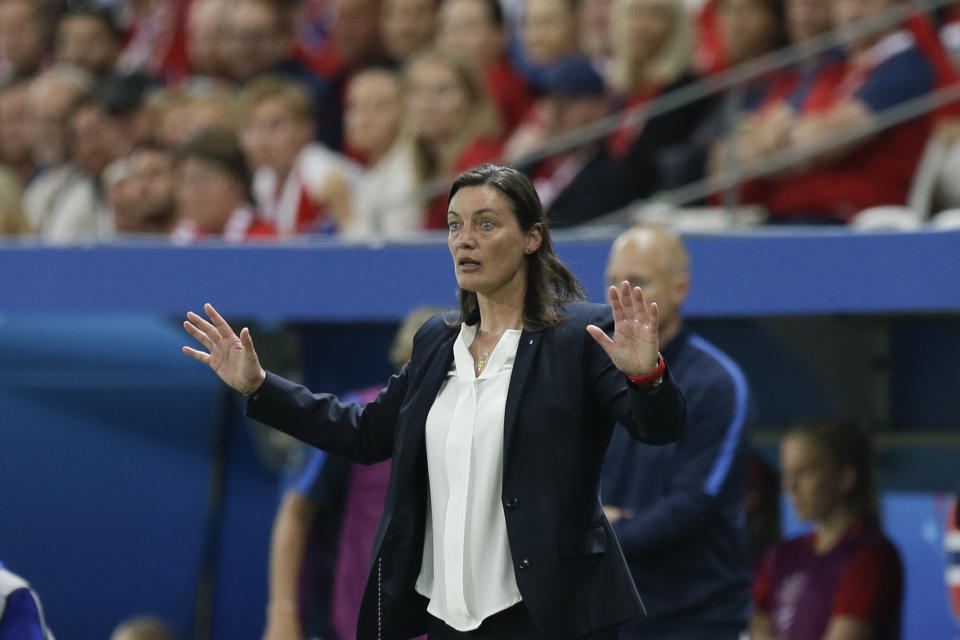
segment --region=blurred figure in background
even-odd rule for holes
[[[174,153],[162,144],[152,141],[145,141],[138,144],[130,156],[122,161],[126,163],[127,177],[120,193],[127,198],[129,205],[125,210],[129,215],[120,217],[115,207],[114,212],[115,229],[119,233],[130,233],[160,235],[169,235],[176,226],[176,170]]]
[[[317,520],[318,505],[329,497],[330,488],[325,486],[325,466],[336,460],[321,450],[311,449],[312,455],[302,474],[285,494],[274,524],[270,555],[270,600],[264,640],[301,640],[318,636],[319,630],[311,628],[310,620],[318,615],[306,609],[318,603],[303,596],[312,587],[305,563],[312,543],[310,531],[318,527],[330,527],[331,523]],[[332,589],[331,619],[338,638],[345,640],[355,637],[361,602],[369,569],[374,539],[387,489],[391,463],[387,460],[373,465],[350,464],[344,512],[339,534],[339,547]],[[414,335],[423,323],[440,310],[421,308],[410,312],[399,325],[388,358],[398,372],[411,356]],[[377,396],[382,387],[377,385],[348,396],[364,405]]]
[[[580,0],[578,18],[579,50],[592,61],[597,68],[604,71],[612,54],[611,29],[611,21],[612,11],[615,0]],[[682,8],[682,3],[673,3]]]
[[[48,53],[51,48],[56,12],[54,3],[40,0],[0,0],[0,56],[8,66],[7,77],[0,80],[28,78],[40,72],[48,58]]]
[[[97,76],[101,76],[113,70],[123,46],[123,35],[110,10],[105,8],[96,8],[93,4],[69,9],[60,19],[57,28],[55,48],[55,58],[58,63],[75,65],[85,69]]]
[[[384,52],[388,59],[400,64],[406,61],[410,56],[432,44],[436,27],[438,6],[442,0],[383,0],[381,12],[381,30]]]
[[[0,640],[53,640],[53,636],[46,625],[39,598],[24,579],[5,568],[0,561]]]
[[[15,175],[9,171],[0,166],[0,238],[7,238],[26,235],[32,232],[30,228],[23,210],[21,188]]]
[[[524,59],[523,70],[534,89],[538,89],[540,85],[539,78],[545,68],[567,57],[578,53],[577,12],[577,0],[528,0],[524,3],[523,23],[521,36]]]
[[[239,108],[235,92],[213,86],[206,87],[201,85],[188,88],[165,89],[155,93],[150,100],[155,136],[159,141],[170,148],[177,148],[193,137],[206,130],[216,128],[233,134],[238,130]]]
[[[144,616],[130,619],[119,624],[110,636],[110,640],[174,640],[175,636],[170,628],[163,620],[153,617]]]
[[[76,103],[88,96],[92,86],[92,77],[81,69],[63,66],[56,66],[42,73],[31,82],[28,107],[29,129],[34,162],[41,171],[27,187],[24,194],[24,205],[31,227],[39,231],[47,226],[47,219],[52,211],[60,206],[68,191],[70,183],[76,178],[74,168],[68,160],[67,141],[67,118]]]
[[[213,80],[223,78],[225,71],[225,63],[222,57],[222,41],[226,14],[230,6],[229,0],[194,0],[189,7],[187,17],[187,54],[192,81],[199,79]]]
[[[877,32],[861,35],[846,45],[846,64],[830,66],[817,76],[795,112],[796,116],[781,129],[789,134],[781,137],[779,151],[809,152],[807,157],[779,175],[753,181],[744,187],[743,201],[761,203],[777,221],[844,223],[860,211],[872,206],[905,204],[913,176],[931,129],[932,116],[923,115],[880,132],[842,144],[835,144],[836,138],[857,129],[876,125],[882,113],[930,93],[934,89],[935,77],[931,65],[918,47],[915,34],[900,25],[894,25]],[[898,0],[837,0],[831,4],[835,27],[848,30],[896,5]]]
[[[683,152],[684,146],[713,108],[712,98],[701,99],[652,117],[645,116],[640,110],[661,96],[682,88],[697,80],[692,71],[693,24],[684,6],[671,0],[615,0],[613,4],[612,35],[612,58],[607,70],[607,85],[618,98],[618,106],[635,113],[635,118],[626,115],[624,124],[607,139],[610,153],[623,167],[625,174],[620,187],[618,200],[609,204],[610,208],[618,208],[657,192],[682,185],[691,177]]]
[[[260,75],[281,75],[302,85],[309,94],[312,106],[311,119],[311,135],[332,149],[340,148],[342,135],[341,107],[337,84],[317,74],[306,66],[296,54],[292,12],[275,0],[231,0],[226,16],[220,54],[229,78],[240,88]]]
[[[417,167],[420,180],[424,183],[448,178],[452,181],[454,174],[499,157],[501,149],[499,140],[500,126],[495,107],[488,99],[481,80],[469,66],[455,58],[431,50],[417,54],[409,62],[405,71],[408,127],[416,145]],[[439,194],[429,202],[426,228],[444,230],[447,226],[446,191],[447,185],[441,183],[437,190]]]
[[[898,551],[882,532],[877,493],[874,481],[872,447],[868,433],[857,425],[849,423],[812,423],[793,428],[781,442],[780,459],[783,487],[799,519],[813,524],[813,533],[777,544],[765,557],[756,576],[753,591],[755,610],[751,622],[751,638],[758,640],[801,640],[825,638],[849,640],[896,640],[900,638],[903,591],[903,571]]]
[[[499,0],[444,0],[439,11],[439,24],[437,34],[437,48],[445,54],[456,57],[470,66],[484,78],[487,93],[496,105],[502,124],[502,135],[506,139],[520,123],[532,105],[533,99],[524,77],[513,68],[507,56],[509,33]]]
[[[275,231],[270,224],[258,219],[249,195],[250,173],[242,151],[234,135],[220,130],[210,130],[199,134],[177,150],[178,172],[176,200],[178,222],[171,236],[172,241],[182,244],[194,242],[210,237],[221,237],[224,241],[234,243],[257,239],[267,239],[275,236]]]
[[[26,80],[14,80],[0,86],[0,165],[4,165],[16,175],[21,185],[26,185],[33,177],[36,171],[32,150],[29,127],[29,101],[30,83]]]
[[[420,184],[416,168],[416,156],[412,139],[402,131],[404,116],[403,89],[399,73],[383,68],[371,68],[355,75],[348,86],[346,102],[345,121],[346,141],[350,148],[362,154],[367,163],[367,169],[359,179],[347,205],[351,209],[343,217],[352,221],[346,231],[350,237],[362,239],[401,237],[417,232],[424,226],[424,204],[419,200],[417,191]]]
[[[682,307],[690,288],[689,256],[680,239],[656,226],[638,226],[620,235],[613,245],[605,272],[609,283],[626,281],[643,288],[645,298],[658,304],[660,315],[659,331],[664,359],[668,357],[678,385],[687,401],[688,425],[679,442],[661,447],[648,446],[615,432],[605,459],[601,481],[603,507],[620,542],[648,614],[619,630],[621,640],[736,640],[746,626],[751,570],[747,555],[747,530],[744,512],[750,437],[754,420],[748,383],[738,365],[712,344],[683,328]]]
[[[271,223],[282,237],[303,233],[341,233],[353,223],[342,202],[344,192],[353,187],[360,172],[359,167],[348,158],[314,141],[312,122],[313,105],[307,91],[299,85],[277,76],[267,76],[250,83],[241,94],[243,117],[241,139],[249,164],[255,171],[252,185],[257,204],[264,218]]]

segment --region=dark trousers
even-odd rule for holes
[[[439,619],[429,615],[427,640],[548,640],[536,633],[527,610],[523,603],[518,603],[485,619],[479,628],[471,631],[457,631]],[[578,637],[578,640],[617,640],[617,632],[615,628],[595,631]]]

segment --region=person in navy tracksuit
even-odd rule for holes
[[[682,329],[681,308],[689,287],[689,260],[682,242],[658,227],[642,226],[627,231],[614,243],[606,274],[610,282],[630,281],[660,306],[660,332],[663,357],[671,363],[672,372],[687,401],[688,423],[684,436],[677,443],[653,448],[615,433],[603,465],[602,499],[648,612],[646,617],[620,629],[620,639],[645,638],[696,640],[703,638],[718,640],[735,639],[745,627],[751,574],[746,547],[746,526],[743,505],[747,476],[749,436],[752,419],[749,390],[742,372],[730,358],[706,340]]]
[[[46,626],[39,600],[26,581],[9,570],[0,561],[0,640],[54,640]]]

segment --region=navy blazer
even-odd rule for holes
[[[592,322],[610,332],[614,326],[608,306],[576,303],[566,306],[564,322],[544,330],[522,332],[505,404],[502,500],[517,585],[537,631],[547,638],[573,637],[626,621],[643,614],[643,606],[616,538],[604,515],[598,496],[601,463],[616,423],[623,424],[633,438],[652,444],[670,443],[680,437],[686,418],[683,398],[667,371],[662,384],[652,389],[633,387],[584,328]],[[373,552],[373,561],[361,609],[357,636],[359,640],[407,638],[427,632],[427,600],[414,591],[422,560],[428,493],[425,436],[426,417],[449,371],[459,327],[451,327],[437,315],[417,332],[411,359],[366,408],[343,403],[329,394],[313,394],[303,387],[269,373],[262,387],[248,400],[247,415],[317,447],[364,464],[393,458],[392,472]]]

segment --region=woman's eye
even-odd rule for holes
[[[460,226],[460,223],[451,221],[452,222],[448,222],[448,227],[450,231],[454,231],[459,230]]]
[[[484,230],[489,230],[493,229],[494,225],[491,221],[483,221],[480,226]]]

